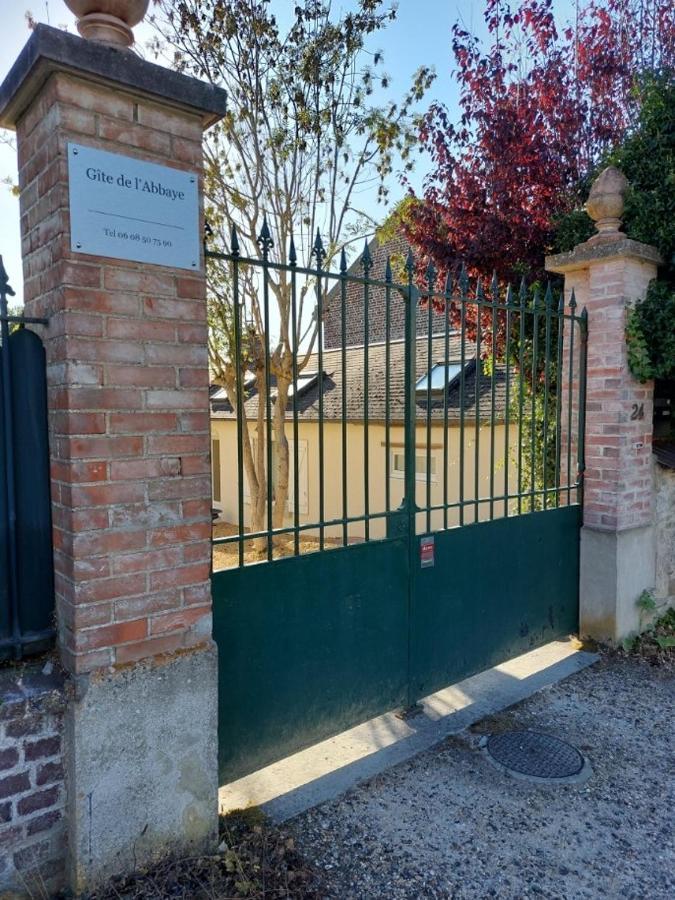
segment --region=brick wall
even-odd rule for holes
[[[373,280],[384,280],[387,257],[391,257],[394,283],[407,284],[407,278],[402,269],[409,247],[402,237],[396,237],[382,244],[375,238],[368,244],[373,264],[369,274]],[[345,293],[346,318],[345,322],[346,346],[357,346],[365,344],[364,285],[348,281]],[[328,293],[324,305],[324,344],[327,349],[342,347],[342,300],[340,283],[331,279],[331,289]],[[385,342],[387,309],[385,288],[381,286],[370,286],[368,301],[368,343]],[[390,340],[403,340],[405,328],[405,304],[402,294],[393,288],[390,292],[389,317]],[[417,314],[417,335],[428,334],[428,310],[420,307]],[[445,333],[444,315],[432,313],[432,333]],[[349,268],[349,273],[357,277],[364,276],[359,257]],[[437,285],[439,291],[443,285]]]
[[[656,574],[655,595],[658,606],[675,606],[675,470],[663,466],[654,461],[654,470],[655,520],[656,534]]]
[[[591,267],[586,301],[589,315],[588,369],[587,394],[590,401],[586,416],[586,483],[584,499],[584,525],[619,530],[652,524],[652,475],[651,450],[653,407],[653,384],[639,384],[629,371],[624,333],[627,302],[645,296],[648,281],[654,274],[654,267],[626,257],[598,261]],[[641,418],[632,418],[636,407]]]
[[[547,264],[553,271],[565,272],[566,303],[574,289],[578,315],[585,305],[588,315],[587,390],[584,495],[584,525],[603,531],[619,531],[651,524],[653,512],[651,451],[653,407],[653,383],[640,384],[629,371],[625,338],[625,317],[628,304],[645,295],[649,280],[656,275],[656,266],[649,255],[652,249],[620,237],[608,247],[582,245],[572,254],[549,258]],[[572,444],[574,449],[578,418],[578,362],[574,360]],[[569,327],[565,329],[563,395],[566,403],[569,387]],[[567,426],[563,415],[563,447],[567,440]],[[575,335],[575,358],[580,346],[578,331]],[[589,254],[574,261],[574,254]]]
[[[62,755],[62,734],[64,699],[62,679],[54,675],[45,675],[38,669],[28,669],[19,673],[16,668],[0,671],[0,893],[5,890],[27,890],[30,896],[41,897],[59,888],[64,876],[65,828],[63,816],[64,794]]]
[[[202,163],[202,126],[199,116],[158,107],[128,94],[58,72],[48,80],[34,104],[17,126],[26,314],[50,317],[50,326],[42,331],[47,349],[57,609],[62,659],[70,671],[82,672],[195,645],[210,637],[210,480],[206,309],[204,280],[200,274],[70,253],[66,142],[73,141],[201,173]]]

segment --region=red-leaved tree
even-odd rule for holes
[[[488,282],[495,270],[502,283],[526,275],[530,280],[542,278],[545,253],[553,248],[557,220],[578,206],[596,167],[637,122],[645,76],[675,70],[675,27],[671,0],[578,0],[574,22],[561,30],[554,19],[552,0],[484,0],[489,40],[486,45],[459,24],[453,28],[452,48],[460,90],[461,117],[454,122],[443,105],[434,103],[424,120],[420,137],[434,164],[421,198],[409,197],[398,209],[403,230],[417,252],[420,281],[427,261],[433,262],[442,277],[464,261],[471,275]],[[519,424],[524,466],[520,472],[528,488],[554,484],[557,476],[555,429],[545,429],[543,409],[554,404],[558,368],[545,358],[541,315],[537,322],[539,341],[535,341],[535,317],[515,316],[522,332],[514,334],[512,319],[509,352],[527,401]],[[505,353],[506,315],[500,310],[494,323],[489,306],[454,303],[449,308],[450,319],[457,326],[460,307],[464,308],[469,339],[480,327],[484,355]]]
[[[490,38],[487,48],[478,37],[456,23],[452,31],[452,48],[460,90],[461,118],[453,122],[445,105],[434,103],[426,116],[419,136],[434,165],[424,187],[424,196],[402,205],[403,231],[423,259],[431,259],[441,272],[452,270],[461,259],[472,274],[489,278],[495,269],[502,279],[542,275],[545,252],[551,248],[556,218],[578,205],[584,182],[605,153],[620,140],[635,121],[639,109],[641,73],[675,68],[675,28],[671,0],[590,0],[578,3],[575,21],[562,30],[556,24],[551,0],[485,0],[484,14]]]

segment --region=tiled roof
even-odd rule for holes
[[[325,350],[323,354],[323,414],[325,420],[342,420],[343,382],[346,386],[347,420],[364,421],[365,372],[364,347],[348,347],[345,352],[346,366],[343,378],[342,350]],[[384,421],[386,408],[386,346],[380,343],[368,347],[368,416],[370,421]],[[389,416],[391,422],[402,422],[404,413],[404,345],[401,340],[389,344]],[[475,348],[467,346],[465,351],[464,414],[468,422],[475,413],[476,375]],[[318,380],[296,398],[299,421],[317,420],[319,416],[319,387]],[[506,377],[505,366],[497,365],[495,369],[495,422],[504,419]],[[490,421],[492,406],[491,375],[481,374],[478,384],[481,421]],[[457,424],[460,416],[460,385],[458,380],[448,391],[448,421]],[[417,339],[416,378],[421,378],[427,371],[427,337]],[[445,361],[445,338],[435,336],[432,341],[431,366]],[[225,419],[235,418],[229,401],[212,401],[212,417]],[[444,420],[443,393],[432,393],[431,420]],[[461,356],[460,336],[453,334],[449,338],[448,361],[459,363]],[[417,393],[417,421],[427,421],[426,392]],[[257,413],[258,393],[253,389],[246,403],[247,418],[251,421]],[[304,369],[305,373],[318,371],[318,354],[313,354]],[[287,411],[287,418],[293,418],[293,400],[291,396]]]

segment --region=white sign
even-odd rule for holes
[[[194,270],[200,269],[200,251],[198,181],[196,174],[81,145],[68,143],[69,195],[71,226],[71,251],[76,252]]]

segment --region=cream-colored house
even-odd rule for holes
[[[349,282],[344,302],[338,285],[327,295],[324,310],[322,375],[320,379],[318,352],[308,361],[298,380],[297,395],[289,399],[285,428],[291,457],[287,524],[295,523],[294,457],[297,439],[298,501],[297,521],[301,525],[371,515],[368,526],[363,519],[348,525],[348,541],[385,536],[385,512],[397,509],[403,497],[404,457],[404,303],[398,293],[375,286],[368,290],[368,326],[365,322],[363,287],[357,282]],[[459,333],[450,331],[446,344],[444,316],[433,313],[429,330],[429,311],[420,307],[417,318],[416,357],[416,504],[425,511],[417,516],[418,533],[458,524],[460,513],[453,505],[463,500],[465,523],[504,514],[504,501],[475,503],[477,498],[502,496],[508,471],[510,495],[516,492],[516,479],[511,460],[518,436],[516,426],[510,424],[508,438],[505,430],[506,374],[503,367],[496,367],[494,377],[476,363],[475,343],[466,341],[463,355]],[[222,522],[238,524],[237,419],[222,390],[212,392],[211,414],[214,505]],[[402,241],[397,238],[382,245],[375,238],[370,245],[373,277],[381,278],[387,256],[396,256],[406,249]],[[247,385],[246,413],[253,441],[257,408],[255,384]],[[325,541],[344,541],[343,525],[325,527]],[[244,525],[250,525],[249,494],[244,477]],[[431,401],[428,405],[427,376],[431,375]],[[322,390],[323,418],[319,414],[320,386]],[[357,261],[350,271],[362,275]],[[303,536],[312,538],[316,529],[308,529]],[[323,449],[323,478],[320,469],[321,445]],[[427,335],[432,330],[431,354]],[[346,492],[343,488],[343,470],[346,474]]]
[[[368,347],[368,422],[365,413],[364,347],[352,347],[342,350],[326,350],[323,355],[323,425],[319,419],[318,357],[312,357],[304,371],[297,399],[297,427],[291,398],[285,424],[291,460],[288,525],[294,522],[293,458],[297,433],[299,523],[307,524],[343,518],[343,448],[346,459],[347,482],[346,516],[352,518],[365,515],[367,498],[370,516],[398,508],[403,496],[404,455],[403,414],[403,341],[397,340],[389,345],[389,379],[386,374],[386,346],[381,344]],[[491,375],[483,374],[478,378],[479,422],[476,426],[476,361],[465,353],[463,494],[460,486],[461,382],[459,337],[451,335],[446,387],[443,376],[444,339],[436,336],[432,342],[432,408],[426,404],[427,338],[417,340],[416,441],[417,504],[424,509],[476,499],[476,473],[478,477],[478,498],[503,494],[507,453],[510,458],[517,441],[517,427],[510,424],[508,446],[504,423],[505,375],[502,368],[496,369],[494,381],[494,427],[490,425],[493,411]],[[214,504],[224,522],[238,522],[237,420],[223,393],[214,393],[211,413]],[[425,514],[419,514],[418,530],[434,530],[444,526],[446,521],[442,508],[431,511],[428,529]],[[245,406],[253,440],[257,397],[254,388]],[[370,522],[370,537],[384,536],[385,525],[383,517]],[[350,540],[365,538],[364,521],[349,525]],[[323,444],[323,514],[321,518],[320,440]],[[339,539],[343,532],[341,526],[327,527],[325,537]],[[458,508],[450,508],[447,515],[448,526],[459,523]],[[465,522],[476,520],[476,505],[465,506]],[[478,519],[491,516],[488,503],[478,505]],[[248,490],[244,484],[245,524],[249,525]],[[502,515],[504,504],[494,503],[491,515]],[[512,494],[515,488],[513,465],[509,464]],[[445,390],[447,394],[447,431],[445,427]],[[389,459],[389,474],[387,482],[387,451]],[[343,400],[346,413],[343,426]]]

